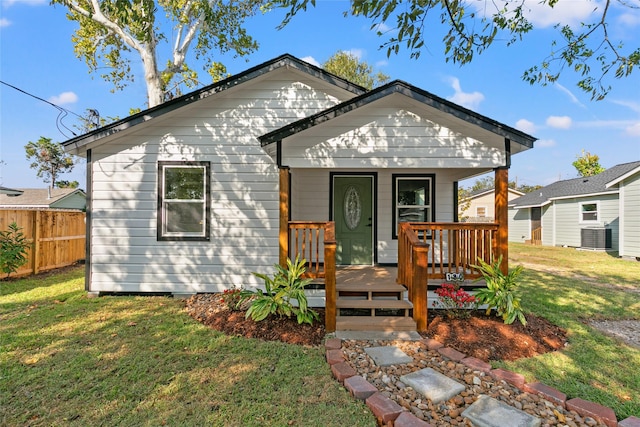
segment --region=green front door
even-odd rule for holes
[[[336,255],[336,264],[341,265],[373,265],[373,176],[333,176],[333,218],[335,222],[335,231],[337,244]]]

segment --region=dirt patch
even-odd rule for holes
[[[530,357],[563,348],[566,342],[565,331],[542,318],[528,314],[526,328],[518,323],[506,326],[499,317],[485,316],[483,311],[474,311],[472,316],[467,319],[448,318],[441,310],[429,310],[429,326],[425,337],[433,338],[452,348],[485,361],[494,360],[513,360]],[[320,321],[310,325],[299,325],[295,319],[270,317],[259,323],[245,317],[245,311],[229,311],[221,302],[218,294],[198,294],[186,300],[186,310],[195,319],[212,328],[234,336],[241,336],[269,341],[280,341],[293,344],[315,346],[321,344],[325,336],[323,308],[316,310],[320,316]]]
[[[640,348],[640,320],[600,320],[596,321],[590,321],[589,324],[593,327],[608,335],[619,339],[631,346],[638,348]]]

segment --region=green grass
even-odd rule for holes
[[[640,263],[616,258],[605,253],[598,252],[578,251],[570,248],[536,247],[510,243],[510,256],[511,268],[521,263],[526,267],[521,277],[520,292],[524,309],[545,318],[567,330],[569,345],[561,351],[499,365],[508,369],[524,374],[528,381],[536,379],[567,394],[569,398],[579,397],[613,408],[619,420],[640,413],[640,350],[603,334],[589,325],[589,320],[605,319],[618,320],[631,319],[640,320]]]
[[[309,426],[376,425],[371,413],[359,402],[354,400],[332,379],[320,348],[309,348],[226,336],[206,328],[185,314],[181,301],[162,297],[86,297],[81,268],[67,273],[0,283],[0,425],[138,425],[285,426],[289,424]],[[569,398],[578,397],[612,407],[619,419],[640,414],[640,350],[608,337],[588,325],[590,319],[640,319],[640,264],[595,252],[583,252],[566,248],[536,247],[514,244],[510,246],[511,265],[525,264],[520,291],[524,308],[568,330],[569,345],[562,351],[498,365],[525,375],[529,381],[538,380],[567,394]]]
[[[332,378],[321,348],[311,348],[226,336],[203,326],[185,314],[182,301],[161,297],[113,297],[87,298],[84,288],[83,270],[77,269],[71,272],[37,279],[31,278],[0,283],[0,426],[87,425],[151,426],[166,425],[195,426],[335,426],[340,425],[375,426],[375,419],[361,402],[355,400]]]

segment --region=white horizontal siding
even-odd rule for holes
[[[624,229],[619,232],[624,233],[623,244],[620,250],[620,255],[627,257],[640,257],[640,175],[639,173],[622,183],[621,195],[624,223],[623,222]]]
[[[530,209],[508,209],[508,225],[509,229],[508,238],[509,242],[523,242],[531,238]]]
[[[250,273],[255,272],[269,273],[278,259],[278,226],[279,222],[278,171],[273,159],[263,151],[257,137],[297,119],[334,105],[341,100],[299,82],[282,80],[280,76],[277,80],[262,79],[242,85],[242,90],[236,88],[174,111],[114,137],[112,142],[93,149],[92,156],[91,290],[122,292],[217,292],[236,285],[256,286],[262,283]],[[211,197],[210,242],[177,242],[157,241],[157,162],[169,160],[211,161]]]
[[[503,147],[490,147],[475,139],[464,136],[416,114],[394,108],[365,108],[371,115],[345,115],[332,120],[330,127],[320,125],[284,141],[282,153],[284,162],[292,167],[379,168],[442,168],[491,167],[503,165],[505,161]]]
[[[617,250],[618,246],[618,229],[619,217],[618,213],[619,207],[618,198],[617,194],[594,197],[586,197],[562,200],[558,200],[554,202],[555,214],[555,245],[562,246],[581,247],[581,229],[592,227],[606,227],[611,229],[612,239],[612,250]],[[592,222],[581,222],[581,218],[579,209],[582,202],[599,204],[598,221]],[[543,233],[545,228],[543,224]]]

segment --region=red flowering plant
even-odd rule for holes
[[[433,301],[433,306],[437,308],[442,308],[447,311],[447,315],[453,317],[466,318],[470,316],[470,309],[478,307],[476,297],[461,289],[460,286],[448,283],[444,283],[434,291],[438,296],[438,301]]]
[[[241,306],[242,296],[241,298],[242,287],[234,287],[229,289],[225,289],[221,294],[220,302],[226,305],[229,310],[234,311],[241,311]]]

